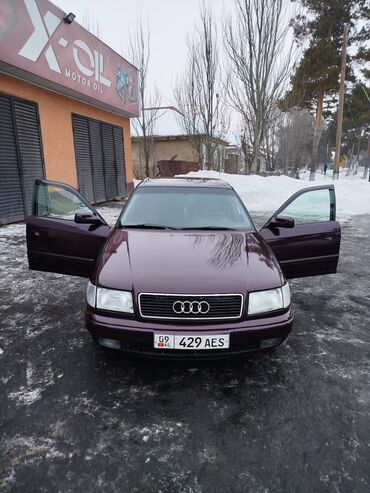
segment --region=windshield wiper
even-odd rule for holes
[[[126,224],[121,224],[121,228],[125,229],[129,228],[148,229],[155,229],[170,230],[174,230],[178,228],[175,228],[163,225],[157,224],[145,223],[141,223],[143,224],[130,224],[124,225]]]
[[[232,228],[227,227],[211,226],[204,226],[202,227],[189,227],[181,228],[181,230],[212,230],[229,231],[234,231],[234,229]]]

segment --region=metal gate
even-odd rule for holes
[[[23,100],[6,95],[0,93],[0,219],[0,224],[5,224],[22,220],[32,212],[33,190],[35,178],[44,179],[44,164],[37,104],[29,101]]]
[[[122,197],[126,194],[125,167],[123,141],[123,128],[78,115],[72,115],[73,130],[75,146],[78,183],[80,188],[80,192],[92,203],[97,203]]]

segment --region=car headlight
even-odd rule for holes
[[[127,291],[122,291],[114,290],[103,288],[97,288],[96,307],[98,309],[106,310],[129,313],[133,313],[133,306],[132,293]]]
[[[98,309],[128,313],[133,313],[133,304],[132,293],[128,291],[122,291],[96,287],[89,282],[87,288],[87,302],[89,305]]]
[[[287,283],[280,288],[257,292],[251,292],[249,295],[248,311],[248,315],[252,315],[269,312],[289,307],[290,303],[290,291],[289,284]]]

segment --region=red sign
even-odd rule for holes
[[[75,21],[70,24],[64,21],[65,13],[46,0],[0,0],[0,70],[38,83],[46,87],[119,113],[129,116],[139,116],[138,96],[138,70],[123,58]]]

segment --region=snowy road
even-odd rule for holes
[[[94,346],[84,326],[82,315],[86,280],[52,274],[29,272],[27,268],[23,224],[0,229],[0,492],[9,492],[218,492],[370,492],[370,216],[356,216],[343,226],[343,238],[339,275],[293,280],[293,300],[296,318],[294,331],[287,343],[272,354],[252,354],[242,362],[204,364],[198,367],[153,363],[129,363],[118,353],[108,353]]]

